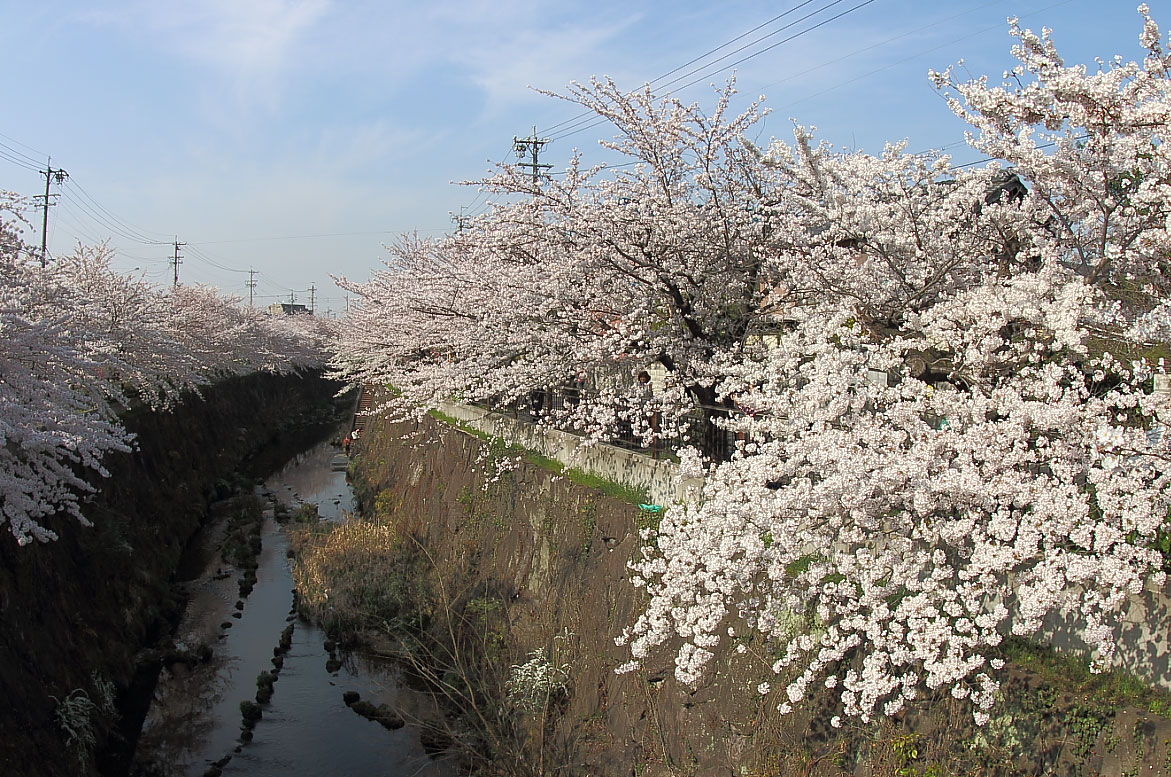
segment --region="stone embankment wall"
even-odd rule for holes
[[[755,687],[777,657],[768,644],[748,634],[721,643],[700,688],[682,687],[674,678],[674,653],[661,650],[638,672],[618,675],[613,671],[630,657],[613,639],[640,614],[646,597],[629,583],[628,561],[640,551],[639,528],[655,520],[654,515],[515,457],[517,453],[435,420],[394,424],[371,418],[355,450],[355,488],[365,514],[379,516],[420,541],[440,576],[455,586],[487,593],[508,604],[508,660],[515,663],[536,647],[556,651],[556,661],[570,664],[571,697],[549,726],[563,760],[540,773],[718,777],[796,774],[880,777],[907,774],[1001,774],[988,764],[1016,763],[1019,773],[1123,775],[1171,762],[1171,741],[1163,697],[1136,695],[1126,681],[1082,679],[1084,659],[1066,663],[1013,646],[993,724],[981,730],[973,726],[970,707],[944,693],[930,694],[899,718],[830,729],[829,719],[841,711],[834,693],[818,689],[787,717],[776,714],[776,693],[761,697]],[[1166,683],[1167,641],[1163,632],[1165,598],[1153,593],[1134,605],[1119,663],[1159,684]],[[1050,624],[1057,647],[1077,647],[1078,625],[1076,620]],[[517,441],[525,438],[480,419],[461,417]]]
[[[673,654],[665,652],[641,671],[617,676],[613,670],[630,659],[628,648],[616,646],[613,638],[637,617],[644,598],[629,582],[628,561],[640,551],[639,526],[655,516],[539,466],[508,458],[508,452],[434,419],[394,424],[372,418],[355,449],[355,489],[365,512],[395,519],[400,530],[420,538],[443,578],[463,587],[492,592],[508,603],[510,655],[521,657],[542,646],[570,666],[571,696],[553,731],[570,774],[660,774],[741,775],[755,759],[753,736],[773,717],[771,705],[757,694],[747,665],[762,658],[721,649],[707,684],[695,690],[679,686],[674,677]],[[802,731],[805,721],[790,720],[791,731]]]
[[[165,646],[171,623],[180,608],[172,585],[188,539],[202,526],[210,501],[227,496],[231,486],[267,473],[280,461],[263,462],[269,452],[288,454],[288,444],[333,417],[331,398],[339,386],[316,376],[257,375],[232,379],[204,390],[204,398],[189,397],[171,412],[131,411],[123,420],[137,436],[138,451],[107,457],[108,478],[92,479],[99,492],[82,507],[94,526],[85,528],[66,515],[47,524],[61,536],[58,542],[19,548],[5,527],[0,534],[0,774],[27,777],[124,773],[127,748],[133,746],[135,719],[141,721],[139,690],[157,674],[159,652],[146,649]],[[95,741],[92,748],[70,746],[56,714],[60,701],[87,698]],[[101,709],[109,700],[120,706],[117,710]]]
[[[701,486],[698,481],[680,483],[676,477],[674,465],[669,461],[604,444],[587,445],[581,437],[550,428],[522,422],[476,407],[449,402],[442,406],[443,413],[485,433],[513,442],[589,473],[644,490],[653,504],[666,505],[683,496],[685,489]],[[1171,583],[1170,579],[1162,588],[1149,587],[1139,595],[1130,598],[1116,633],[1117,650],[1108,663],[1111,668],[1125,671],[1167,691],[1171,691],[1171,635],[1164,626],[1171,621]],[[1080,612],[1050,615],[1035,640],[1062,651],[1081,654],[1087,650],[1082,635],[1087,625]]]

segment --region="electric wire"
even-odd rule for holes
[[[929,24],[921,26],[915,29],[864,48],[825,62],[767,85],[771,86],[793,80],[801,76],[806,75],[819,69],[872,49],[894,42],[907,36],[956,19],[968,14],[997,4],[998,0],[979,5],[957,14],[937,20]],[[1000,25],[989,26],[939,45],[920,51],[913,55],[872,70],[847,80],[805,96],[788,104],[794,105],[825,94],[841,87],[858,81],[871,75],[884,71],[922,55],[993,30],[998,29]],[[1062,0],[1062,1],[1032,10],[1028,15],[1035,15],[1067,4],[1073,0]],[[960,140],[933,150],[940,151],[959,146],[966,145],[967,140]],[[637,161],[623,164],[606,166],[611,169],[637,164]],[[595,119],[590,126],[595,126],[605,121],[601,119]],[[553,138],[556,139],[566,137],[575,133],[570,132]],[[698,82],[698,80],[684,85],[683,89]],[[786,41],[781,41],[768,48],[773,48]],[[769,49],[764,49],[750,56],[755,56]],[[582,131],[591,127],[581,127]],[[741,60],[731,66],[738,64],[745,60]],[[823,23],[833,20],[829,19],[822,22]],[[856,10],[857,6],[849,10]],[[992,161],[987,159],[981,161]],[[979,164],[977,162],[969,164]]]
[[[832,91],[859,81],[902,64],[909,62],[921,56],[1003,27],[998,24],[984,27],[959,37],[926,49],[921,50],[913,54],[817,91],[787,103],[787,108],[827,94]],[[921,31],[940,23],[953,20],[969,12],[965,12],[932,23],[874,45],[826,62],[761,87],[761,91],[772,86],[787,82],[881,45],[885,45],[913,33]],[[1072,2],[1074,0],[1060,0],[1062,1],[1034,10],[1030,15],[1050,10]],[[989,3],[970,10],[977,10],[997,3]],[[938,96],[938,91],[929,86]]]
[[[653,79],[649,84],[654,85],[733,44],[811,4],[815,0],[804,0],[788,10],[771,18],[766,21]],[[540,134],[550,134],[554,129],[562,128],[560,132],[550,137],[550,141],[561,139],[606,122],[587,110],[581,114],[550,126],[542,130]],[[776,30],[726,54],[720,58],[667,82],[668,86],[678,80],[689,76],[774,36],[844,1],[834,0],[829,3]],[[490,202],[486,202],[484,208],[474,209],[481,197],[486,194],[486,190],[481,190],[471,204],[465,207],[473,217],[485,211]],[[868,0],[850,11],[875,1]],[[832,21],[843,14],[826,21]]]
[[[63,187],[58,202],[70,201],[92,221],[113,236],[119,237],[134,243],[147,245],[158,244],[162,241],[146,239],[140,234],[128,230],[104,215],[86,200],[80,196],[73,196],[81,190],[76,187]]]
[[[477,193],[476,197],[468,205],[463,207],[468,211],[473,211],[469,216],[473,217],[479,213],[474,211],[474,209],[481,199],[486,197],[488,193],[486,189],[482,188]],[[515,147],[510,145],[509,149],[505,153],[502,158],[507,158],[508,155],[514,152]],[[503,165],[503,160],[499,164]]]
[[[49,155],[44,152],[34,148],[10,136],[0,133],[0,137],[9,142],[28,150],[37,156],[31,156],[18,151],[13,150],[23,157],[39,165],[41,159],[46,159]]]
[[[65,182],[70,188],[74,189],[96,209],[103,214],[113,223],[119,225],[122,230],[128,233],[137,235],[137,241],[145,244],[167,242],[156,237],[152,238],[147,234],[153,231],[137,227],[122,219],[106,208],[94,198],[74,179],[71,175]],[[164,233],[154,232],[155,236],[163,236]]]
[[[269,236],[199,241],[189,243],[189,245],[215,245],[256,242],[322,238],[335,237],[370,236],[376,235],[401,234],[400,230],[372,230],[366,231],[306,234]]]
[[[24,161],[22,154],[18,156],[16,152],[7,145],[0,143],[0,158],[16,166],[32,172],[40,172],[39,163]]]
[[[844,55],[823,62],[817,65],[791,74],[781,79],[760,86],[757,91],[763,91],[774,86],[787,83],[829,66],[881,47],[948,22],[954,21],[964,16],[1002,3],[1004,0],[992,0],[947,17],[935,19],[931,22],[862,48],[854,50]],[[982,34],[992,28],[984,28],[973,33],[929,49],[918,51],[912,56],[883,67],[861,74],[859,78],[871,75],[914,58],[976,35]],[[1046,10],[1056,6],[1050,6],[1041,10]],[[832,89],[841,85],[835,85]]]
[[[470,218],[475,218],[484,213],[489,209],[494,201],[485,188],[481,187],[478,191],[475,198],[467,205],[461,207],[461,211],[459,215],[460,219]],[[515,147],[511,145],[502,157],[502,161],[496,164],[503,166],[504,162],[508,155],[514,153]],[[457,222],[457,228],[462,228],[462,223]]]
[[[835,1],[789,23],[774,31],[732,51],[712,61],[659,85],[661,87],[684,89],[778,47],[876,1],[868,0],[827,19],[728,65],[722,66],[682,85],[678,85],[680,81],[703,71],[707,71],[710,67],[750,48],[801,23],[845,0],[833,0]],[[603,124],[608,120],[603,118],[591,116],[574,127],[567,127],[551,136],[551,140],[559,140]]]
[[[875,2],[877,0],[864,0],[856,5],[774,43],[726,65],[717,68],[683,84],[678,84],[679,81],[701,71],[706,71],[709,67],[730,57],[763,40],[762,38],[723,56],[701,68],[697,68],[662,85],[682,90],[699,83],[717,74],[736,67],[752,59],[777,48]],[[553,135],[550,139],[555,140],[563,139],[606,123],[607,119],[600,117],[578,128]],[[830,7],[826,6],[765,37],[770,37]],[[843,0],[836,0],[830,5],[835,5]]]
[[[93,232],[84,224],[90,219],[69,200],[58,199],[59,209],[54,217],[54,221],[60,220],[74,232],[76,237],[82,238],[87,242],[93,244],[99,244],[104,241],[98,234]]]
[[[231,267],[222,264],[204,251],[189,242],[186,247],[189,255],[215,268],[226,272],[246,274],[250,271]]]
[[[653,86],[664,79],[693,64],[699,62],[726,47],[782,19],[790,14],[811,3],[816,0],[805,0],[796,6],[719,45],[657,77],[648,83]],[[589,117],[593,115],[589,110],[578,115],[541,129],[541,134],[548,134],[568,124],[575,122],[584,117]]]
[[[60,191],[54,194],[54,204],[59,205],[58,214],[51,221],[47,242],[51,242],[58,232],[58,225],[67,228],[75,238],[97,245],[112,238],[146,246],[171,245],[170,239],[159,239],[165,235],[135,225],[113,212],[87,191],[72,175],[60,181]],[[369,230],[364,231],[257,237],[186,244],[188,258],[224,273],[246,274],[250,271],[230,266],[199,245],[352,236],[398,234],[396,230]],[[44,174],[39,161],[9,144],[0,142],[0,159],[29,171]],[[169,266],[175,259],[143,256],[118,250],[117,256],[134,261]],[[308,293],[308,289],[282,289],[278,285],[268,284],[278,298],[287,294]],[[171,272],[164,266],[156,270],[143,272],[144,277],[155,279]],[[37,151],[1,133],[0,138],[33,151]]]

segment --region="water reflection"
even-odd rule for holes
[[[325,637],[317,628],[292,616],[292,585],[285,534],[267,510],[256,583],[241,612],[235,607],[239,572],[225,567],[215,554],[200,576],[188,583],[189,603],[175,639],[190,648],[205,643],[214,646],[213,660],[192,666],[178,664],[162,673],[142,732],[135,759],[139,773],[187,777],[201,777],[216,763],[224,774],[256,777],[295,775],[441,775],[449,771],[442,761],[429,760],[419,742],[419,730],[412,724],[393,732],[356,714],[343,703],[343,691],[356,691],[374,704],[387,703],[398,709],[415,706],[410,693],[402,690],[393,665],[375,660],[350,659],[333,675],[326,671]],[[337,467],[338,450],[327,441],[296,458],[264,485],[285,502],[317,502],[321,515],[336,521],[353,508],[353,495]],[[257,674],[273,669],[274,649],[288,623],[295,623],[291,649],[285,655],[271,702],[265,706],[250,743],[242,745],[240,702],[255,699]]]
[[[346,482],[346,456],[331,442],[324,442],[295,457],[265,482],[265,486],[274,493],[284,502],[295,507],[298,503],[316,503],[321,516],[327,520],[336,521],[343,517],[343,512],[352,513],[354,509],[353,494]]]

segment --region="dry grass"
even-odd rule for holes
[[[396,619],[413,616],[418,599],[412,575],[414,564],[410,554],[405,552],[392,527],[384,523],[354,519],[335,524],[318,523],[295,527],[289,532],[296,557],[293,569],[293,578],[299,594],[299,605],[302,615],[321,624],[329,631],[341,635],[352,634],[365,628],[388,628]]]

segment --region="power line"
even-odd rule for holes
[[[929,23],[862,48],[856,49],[836,58],[826,60],[815,66],[790,74],[783,78],[759,87],[762,92],[767,88],[792,81],[828,66],[886,45],[945,23],[950,22],[972,13],[1000,3],[1004,0],[992,0],[947,17],[936,19]],[[930,49],[920,51],[909,57],[863,74],[853,80],[874,74],[890,67],[907,61],[912,58],[938,49],[975,35],[981,34],[991,28],[985,28],[974,33]],[[840,84],[828,89],[837,88]]]
[[[145,245],[162,245],[163,241],[142,239],[142,236],[129,232],[112,222],[85,200],[78,196],[73,196],[77,193],[74,187],[69,187],[63,192],[62,201],[70,203],[89,220],[111,236],[116,236],[133,243]]]
[[[90,227],[84,226],[85,214],[79,211],[68,198],[63,197],[58,200],[59,207],[58,220],[66,226],[72,229],[76,237],[83,239],[87,242],[94,244],[98,244],[102,242],[101,238],[88,231]]]
[[[0,138],[1,138],[24,148],[31,152],[36,156],[30,156],[14,149],[14,152],[39,165],[39,158],[48,158],[48,154],[30,146],[0,132]]]
[[[23,155],[19,155],[12,149],[4,144],[0,143],[0,158],[15,165],[31,172],[39,172],[39,163],[24,161]]]
[[[491,200],[486,189],[480,188],[475,198],[467,206],[461,207],[461,216],[466,219],[470,220],[484,211],[490,203]],[[513,152],[514,147],[510,147],[502,156],[502,160],[507,158],[508,155]],[[483,197],[484,205],[478,208],[476,207]],[[469,213],[465,216],[462,214],[465,210]],[[464,225],[466,226],[468,222],[465,220]],[[497,164],[503,164],[503,161]]]
[[[214,259],[204,251],[194,246],[199,244],[190,244],[189,250],[194,257],[207,264],[217,269],[228,272],[246,274],[250,271],[235,268],[227,266]]]
[[[694,80],[681,84],[679,82],[703,71],[786,31],[846,0],[834,0],[816,9],[707,63],[663,82],[666,78],[688,66],[681,66],[652,81],[649,85],[669,88],[684,89],[798,38],[876,1],[867,0],[736,61],[705,73]],[[585,112],[579,116],[575,126],[568,126],[551,136],[553,140],[566,138],[605,123],[606,119]],[[717,51],[761,28],[766,26],[803,7],[809,3],[801,4],[712,51]]]
[[[877,0],[865,0],[839,13],[731,63],[720,67],[683,84],[677,83],[683,79],[707,69],[711,66],[747,49],[843,1],[835,0],[831,4],[823,7],[775,31],[729,53],[703,66],[675,78],[663,85],[668,87],[678,84],[675,89],[682,90],[701,82],[717,74],[733,68],[809,33],[875,2]],[[552,140],[562,139],[606,123],[606,119],[600,117],[578,128],[553,135]]]
[[[152,231],[137,227],[124,220],[105,207],[94,198],[76,181],[71,181],[71,188],[73,188],[111,223],[118,226],[120,230],[129,235],[137,242],[148,244],[160,244],[167,241],[158,239],[164,237],[164,233],[158,232],[153,233],[156,237],[151,238],[148,233]]]
[[[135,261],[156,264],[170,264],[170,259],[165,258],[151,257],[128,253],[122,250],[118,250],[118,256],[135,260]]]
[[[720,72],[734,68],[754,58],[777,48],[782,45],[828,24],[875,2],[877,0],[865,0],[856,5],[764,48],[678,87],[683,89],[698,83]],[[756,43],[794,26],[799,22],[804,21],[842,1],[837,0],[829,5],[811,13],[771,34],[725,55],[703,67],[691,71],[668,82],[665,86],[670,86],[679,81],[745,50]]]
[[[998,24],[984,27],[962,36],[929,48],[921,50],[909,56],[889,63],[787,103],[788,106],[797,105],[868,77],[913,60],[918,57],[994,30],[1002,29],[1003,25]],[[950,21],[982,8],[997,4],[996,2],[990,2],[955,15],[941,19],[894,37],[835,59],[826,61],[819,65],[790,75],[785,78],[763,86],[761,90],[778,84],[785,83],[852,56],[895,41],[939,24]],[[1034,15],[1072,2],[1072,0],[1063,0],[1035,10],[1028,15]],[[933,87],[932,92],[938,93]]]
[[[376,230],[372,231],[360,231],[352,232],[307,234],[257,237],[204,241],[198,241],[193,245],[208,245],[255,242],[302,239],[334,237],[368,236],[375,235],[400,234],[402,230]],[[429,231],[442,231],[438,229]]]
[[[782,19],[790,14],[811,3],[816,0],[805,0],[796,6],[719,45],[648,82],[652,86],[685,68],[702,60],[728,46]],[[542,134],[547,134],[568,124],[576,122],[583,118],[593,117],[593,113],[588,110],[576,116],[542,129]]]

